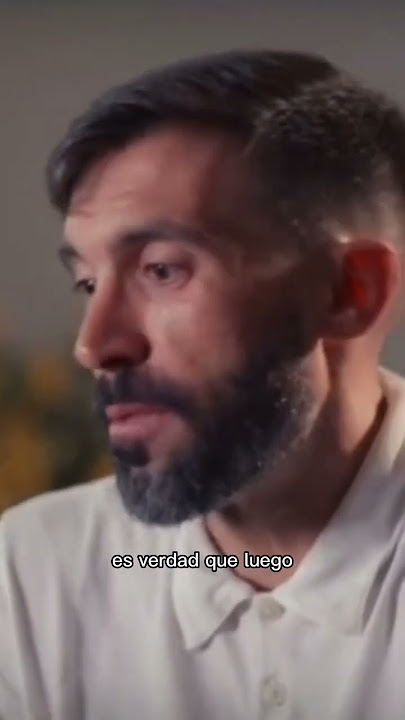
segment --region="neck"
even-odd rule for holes
[[[260,590],[272,589],[286,580],[293,574],[339,505],[352,483],[381,425],[386,409],[386,402],[377,378],[365,393],[363,388],[357,402],[350,394],[324,403],[315,421],[305,446],[295,457],[287,459],[289,467],[282,472],[261,478],[255,486],[220,511],[213,512],[206,517],[206,528],[212,542],[222,554],[239,556],[239,565],[236,573]],[[268,568],[245,568],[245,550],[251,555],[291,555],[294,560],[293,566],[276,573]]]

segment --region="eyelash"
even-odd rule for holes
[[[95,281],[91,279],[81,279],[74,283],[73,290],[76,292],[84,291],[85,295],[93,295],[95,288]],[[184,265],[172,263],[157,262],[155,263],[150,263],[145,266],[145,269],[157,268],[162,267],[166,268],[174,269],[181,272],[187,271]],[[162,284],[169,284],[169,280],[168,282],[162,281]],[[91,285],[92,289],[89,288]]]
[[[88,295],[92,295],[94,291],[94,286],[91,291],[88,289],[89,285],[95,285],[95,284],[93,280],[83,279],[77,281],[76,281],[73,286],[73,291],[78,293],[82,291],[84,291],[84,293]]]
[[[145,269],[155,268],[156,269],[160,267],[161,268],[169,269],[183,272],[187,269],[182,265],[173,263],[157,262],[155,263],[150,263],[145,266]]]

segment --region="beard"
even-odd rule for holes
[[[268,342],[263,342],[238,373],[222,378],[209,393],[213,399],[209,409],[202,410],[195,401],[193,392],[166,379],[157,380],[128,369],[119,370],[112,381],[102,377],[96,383],[96,404],[103,421],[107,424],[105,409],[110,404],[128,402],[163,406],[175,412],[191,426],[193,439],[184,450],[177,452],[165,466],[159,469],[148,467],[150,459],[146,445],[140,441],[126,446],[109,443],[119,494],[128,513],[144,522],[165,525],[173,525],[226,507],[238,494],[252,486],[266,473],[270,474],[280,469],[288,456],[302,444],[307,434],[308,420],[314,405],[314,399],[304,370],[302,335],[298,332],[292,337],[289,325],[288,354],[280,356]]]

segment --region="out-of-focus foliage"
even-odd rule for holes
[[[29,497],[49,489],[65,487],[110,473],[111,467],[100,424],[92,409],[92,389],[87,375],[78,369],[68,355],[46,353],[36,356],[23,357],[8,345],[0,348],[0,511]]]

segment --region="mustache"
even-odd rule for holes
[[[195,421],[198,416],[198,411],[190,391],[167,379],[155,379],[148,375],[136,373],[131,370],[122,369],[112,377],[103,376],[95,381],[94,409],[106,422],[106,408],[110,405],[124,403],[139,403],[147,405],[159,405],[180,415],[190,421]]]

